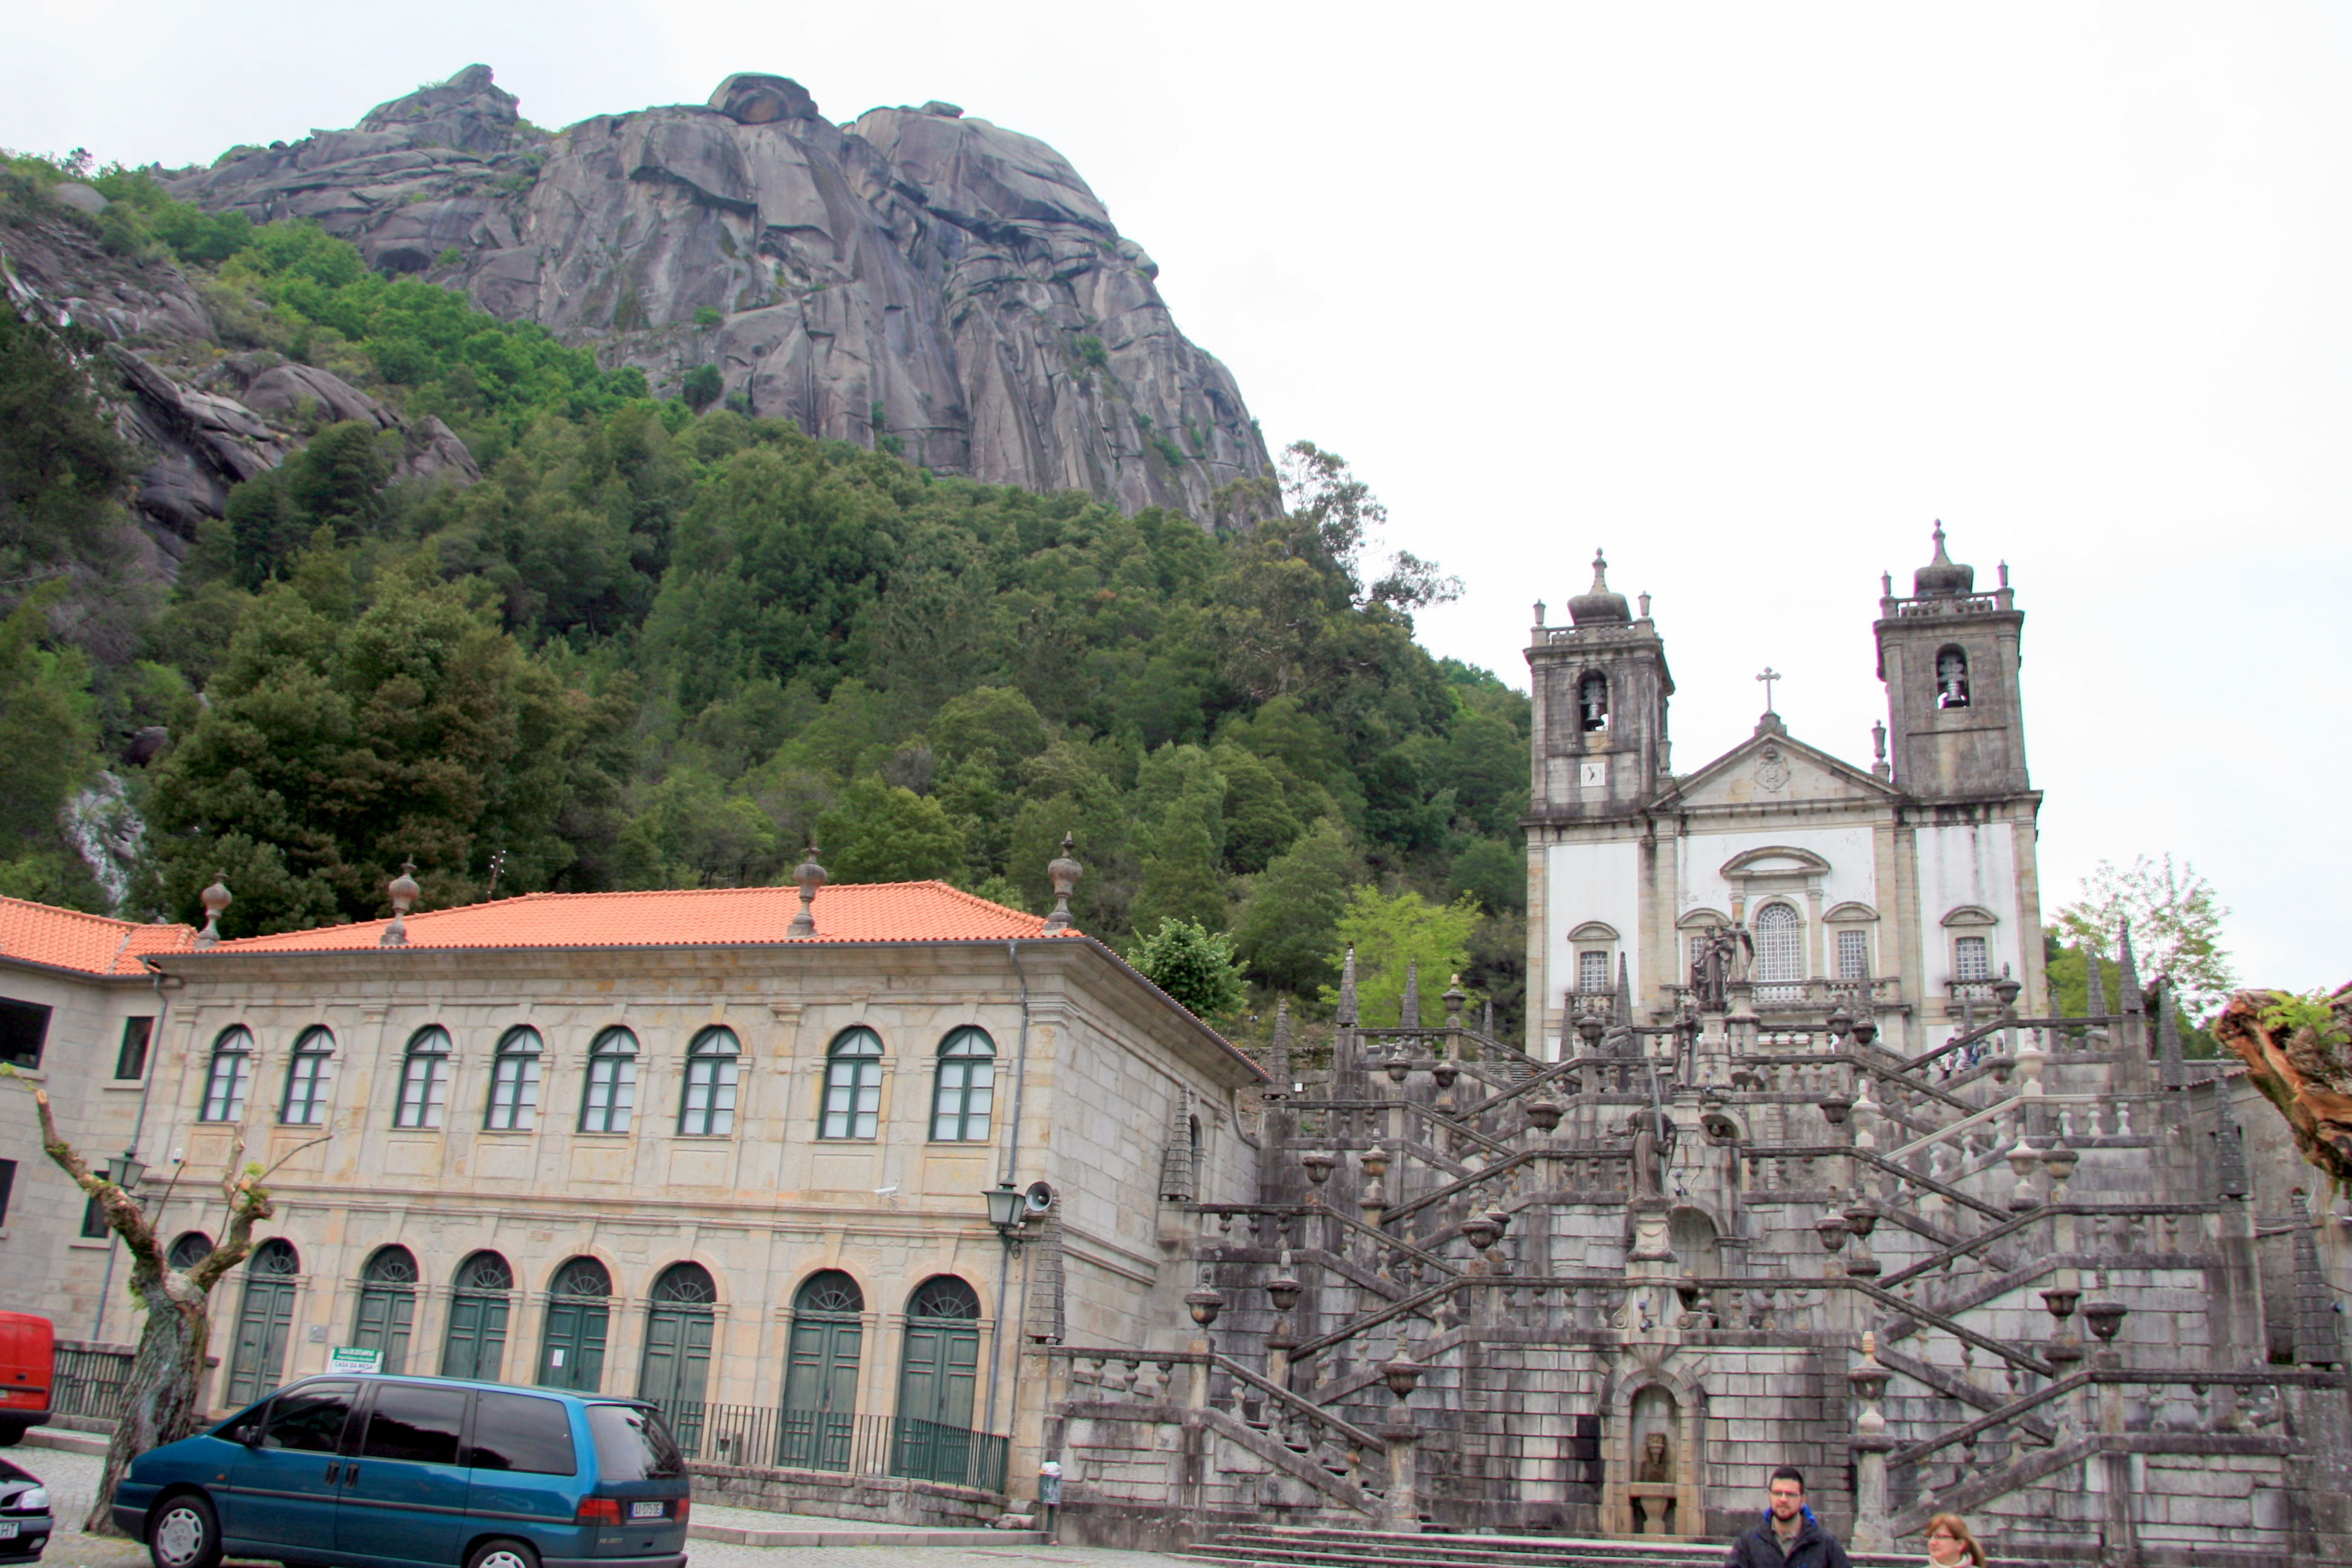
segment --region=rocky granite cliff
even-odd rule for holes
[[[639,365],[657,390],[675,394],[696,366],[717,365],[730,401],[827,437],[898,445],[908,458],[941,471],[1038,489],[1080,489],[1130,510],[1162,503],[1209,522],[1214,488],[1265,468],[1268,454],[1229,371],[1179,333],[1153,283],[1156,268],[1064,159],[1042,143],[941,104],[871,110],[845,127],[827,121],[801,85],[775,75],[730,76],[708,102],[593,118],[551,135],[525,121],[487,67],[474,65],[446,82],[376,108],[356,128],[226,154],[210,169],[169,176],[172,193],[212,211],[241,210],[257,222],[302,216],[355,244],[373,266],[462,289],[485,310],[541,323],[569,343],[594,345],[607,366]]]

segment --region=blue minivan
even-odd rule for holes
[[[690,1485],[679,1450],[655,1407],[638,1401],[446,1379],[372,1374],[331,1374],[297,1381],[205,1433],[140,1455],[119,1487],[111,1509],[117,1524],[148,1544],[154,1568],[214,1568],[223,1556],[378,1568],[684,1568]]]

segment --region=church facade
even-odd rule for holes
[[[1951,563],[1938,525],[1933,559],[1903,597],[1885,580],[1874,632],[1889,707],[1870,766],[1853,765],[1790,734],[1769,700],[1751,737],[1691,773],[1672,772],[1668,711],[1674,688],[1663,639],[1643,601],[1638,616],[1605,583],[1605,563],[1596,558],[1592,589],[1570,601],[1569,626],[1548,626],[1539,603],[1528,652],[1533,694],[1528,963],[1528,1052],[1554,1060],[1580,1007],[1610,1005],[1622,968],[1635,1003],[1653,1022],[1675,1016],[1710,974],[1751,970],[1766,1018],[1825,1014],[1832,1000],[1874,1006],[1890,1042],[1923,1043],[1931,1026],[1990,1011],[1996,980],[2015,978],[2032,1008],[2045,1001],[2035,844],[2038,795],[2029,782],[2019,685],[2021,624],[2004,564],[1998,589],[1976,592],[1971,567]]]

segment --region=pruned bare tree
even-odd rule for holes
[[[2352,1183],[2352,984],[2328,994],[2242,991],[2233,995],[2211,1027],[2215,1037],[2247,1064],[2249,1079],[2284,1118],[2305,1161],[2340,1184]]]
[[[107,1453],[102,1479],[83,1529],[90,1534],[121,1535],[110,1513],[112,1496],[132,1460],[143,1452],[194,1434],[202,1423],[198,1399],[211,1333],[210,1290],[250,1252],[253,1226],[275,1215],[260,1165],[243,1162],[244,1141],[236,1140],[218,1184],[230,1213],[223,1238],[208,1254],[185,1269],[171,1268],[155,1228],[133,1196],[114,1181],[91,1170],[80,1153],[58,1132],[45,1089],[20,1079],[35,1099],[45,1152],[98,1205],[110,1228],[121,1237],[132,1259],[128,1286],[144,1317],[119,1418]]]

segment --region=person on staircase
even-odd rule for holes
[[[1929,1521],[1927,1532],[1927,1560],[1928,1568],[1987,1568],[1987,1553],[1960,1515],[1939,1512]]]
[[[1852,1568],[1845,1549],[1818,1521],[1805,1502],[1806,1491],[1802,1472],[1785,1465],[1773,1470],[1769,1479],[1769,1507],[1759,1525],[1737,1540],[1726,1560],[1725,1568]]]

